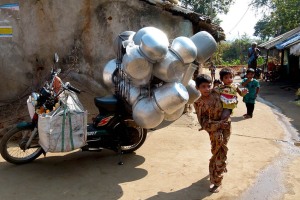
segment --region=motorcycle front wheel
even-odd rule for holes
[[[43,150],[38,143],[38,138],[34,138],[31,145],[26,149],[25,148],[27,142],[32,131],[30,127],[24,128],[22,128],[14,127],[5,134],[2,139],[0,143],[0,152],[2,157],[8,162],[15,164],[23,164],[28,163],[34,160],[40,156],[43,152]]]

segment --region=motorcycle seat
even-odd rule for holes
[[[101,111],[108,112],[115,112],[117,109],[117,105],[118,101],[116,97],[112,96],[108,96],[104,97],[95,97],[94,100],[95,105],[96,105],[101,113]]]

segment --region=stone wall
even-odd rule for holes
[[[59,64],[63,71],[71,67],[76,68],[79,73],[71,73],[74,78],[83,85],[99,95],[104,94],[99,77],[100,68],[111,59],[115,57],[112,46],[114,40],[119,33],[128,30],[136,31],[145,26],[154,26],[164,31],[170,39],[180,36],[189,36],[193,35],[193,28],[192,23],[180,16],[175,16],[159,7],[137,0],[34,0],[17,0],[13,1],[9,0],[0,0],[0,4],[11,3],[19,3],[20,10],[18,11],[0,9],[0,26],[9,25],[13,27],[13,38],[0,38],[0,73],[1,77],[0,92],[0,103],[2,103],[20,98],[32,89],[37,87],[49,74],[52,66],[53,54],[57,51],[61,58]]]

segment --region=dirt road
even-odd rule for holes
[[[208,192],[209,181],[208,176],[208,164],[210,156],[210,147],[208,135],[205,131],[198,132],[198,124],[193,113],[185,115],[168,127],[150,132],[144,145],[134,154],[124,156],[124,166],[117,165],[118,159],[117,155],[112,152],[106,151],[99,153],[92,153],[74,152],[66,154],[48,154],[46,158],[42,157],[27,165],[15,166],[7,163],[0,157],[0,200],[52,200],[56,199],[73,200],[111,200],[120,199],[129,200],[148,199],[177,200],[214,199],[230,200],[235,199],[300,199],[300,176],[297,169],[300,164],[300,153],[291,146],[285,132],[284,125],[279,123],[278,119],[282,121],[279,115],[275,115],[270,107],[258,101],[256,105],[254,118],[245,120],[241,117],[245,112],[245,107],[240,99],[238,107],[234,112],[232,119],[233,123],[233,131],[229,142],[228,167],[228,172],[225,176],[221,193],[213,194]],[[265,184],[259,185],[259,181]]]

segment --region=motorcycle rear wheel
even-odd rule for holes
[[[135,143],[135,144],[128,146],[121,146],[121,149],[122,153],[126,154],[131,153],[135,151],[141,147],[144,143],[146,139],[147,135],[147,129],[140,128],[140,133],[138,142]]]
[[[43,150],[36,142],[36,146],[31,146],[27,149],[23,150],[22,145],[24,147],[28,138],[24,138],[25,133],[31,133],[31,130],[32,131],[30,127],[24,128],[22,128],[14,127],[5,134],[2,139],[0,143],[0,152],[2,157],[8,162],[15,164],[23,164],[28,163],[34,160],[40,156],[43,152]]]

